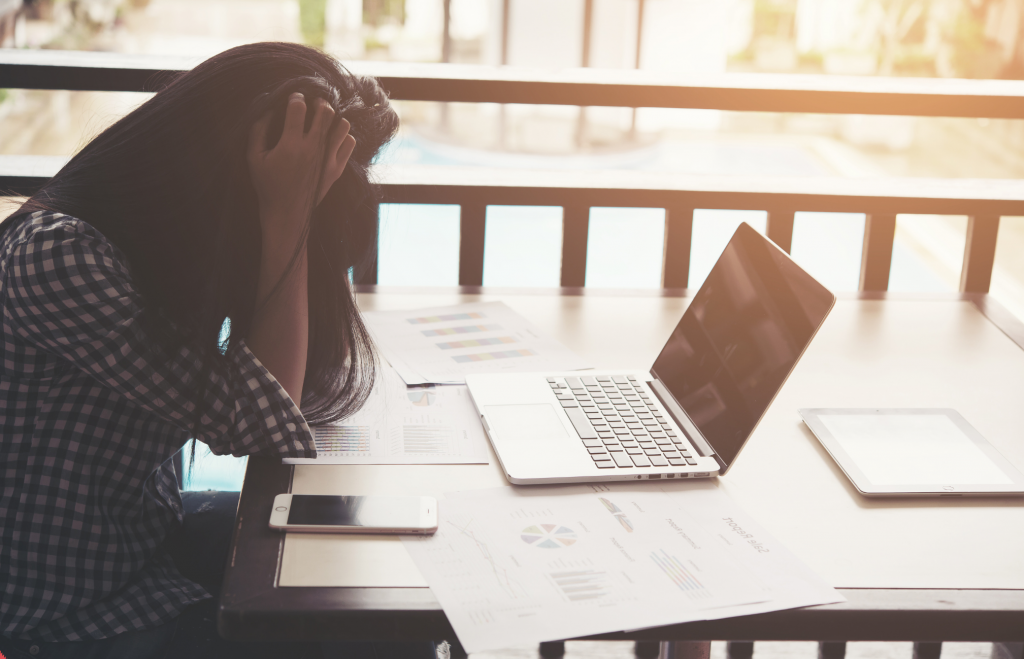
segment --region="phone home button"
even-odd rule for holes
[[[283,512],[288,510],[288,508],[284,506],[279,506],[274,509],[279,512]]]

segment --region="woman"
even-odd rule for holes
[[[367,174],[372,159],[397,130],[398,118],[375,80],[351,74],[326,54],[296,44],[263,43],[232,49],[171,80],[154,97],[99,135],[5,223],[0,238],[0,301],[3,305],[3,363],[0,367],[0,454],[4,455],[0,516],[0,651],[12,656],[160,656],[183,638],[201,638],[192,623],[213,618],[209,597],[219,580],[208,578],[206,588],[184,575],[181,527],[185,517],[171,458],[191,437],[207,443],[214,454],[314,457],[315,449],[308,425],[341,419],[362,405],[373,383],[374,357],[349,289],[349,273],[375,254],[378,201]],[[207,558],[217,572],[224,554]],[[276,657],[300,655],[276,648]],[[256,656],[257,648],[245,647],[243,656]]]

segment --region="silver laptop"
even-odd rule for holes
[[[509,482],[522,484],[714,477],[727,472],[835,303],[835,297],[775,245],[745,223],[738,228],[650,370],[466,375],[467,386]]]

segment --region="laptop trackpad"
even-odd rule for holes
[[[523,404],[521,405],[493,405],[485,406],[485,417],[488,425],[496,435],[505,440],[517,439],[538,440],[560,440],[569,437],[555,409],[549,404]]]

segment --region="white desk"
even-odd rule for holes
[[[1024,351],[971,302],[947,296],[930,299],[841,299],[729,474],[719,479],[721,486],[745,509],[828,582],[841,589],[967,589],[970,598],[949,605],[978,610],[975,598],[981,589],[1009,589],[995,607],[1024,619],[1024,499],[868,500],[857,493],[795,412],[799,407],[954,407],[1019,469],[1024,468]],[[484,295],[379,293],[359,295],[363,309],[398,309],[500,299],[601,368],[649,367],[680,317],[687,301],[673,297],[610,295],[559,296],[521,293]],[[336,590],[340,592],[405,591],[404,598],[432,597],[398,540],[391,538],[293,535],[286,537],[281,554],[278,593]],[[290,489],[296,493],[389,493],[430,494],[507,485],[492,454],[490,465],[413,466],[297,466]],[[1021,338],[1024,328],[1013,319],[999,318],[1000,325]]]

